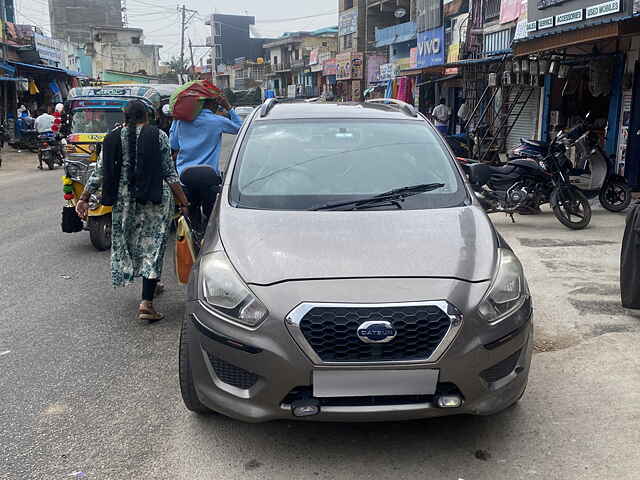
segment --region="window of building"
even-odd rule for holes
[[[273,64],[277,65],[278,63],[278,56],[274,56],[273,59]]]
[[[354,1],[352,0],[344,0],[344,9],[346,10],[350,9],[354,7]]]
[[[131,40],[132,44],[140,44],[140,37],[132,37]]]
[[[353,46],[353,40],[354,34],[350,34],[342,37],[342,50],[347,50],[352,48]]]
[[[322,42],[322,46],[325,47],[329,46],[328,45],[328,42]]]
[[[296,48],[295,50],[294,48],[294,58],[295,60],[299,60],[300,58],[300,50]]]

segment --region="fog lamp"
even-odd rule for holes
[[[295,417],[307,417],[316,415],[320,413],[320,406],[318,401],[313,399],[308,399],[304,400],[293,402],[292,407],[292,412]]]
[[[437,398],[437,404],[439,408],[458,408],[462,406],[462,398],[457,395],[442,395]]]

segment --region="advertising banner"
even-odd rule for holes
[[[339,19],[339,36],[343,36],[352,34],[357,33],[358,15],[358,10],[359,9],[355,8],[344,12],[340,14]]]
[[[383,81],[392,80],[396,77],[397,73],[397,67],[395,63],[388,63],[380,65],[379,81]]]
[[[380,55],[368,55],[367,60],[367,76],[368,84],[376,83],[380,81],[380,66],[386,62],[386,56]]]
[[[418,45],[417,68],[425,68],[444,64],[445,60],[444,45],[444,29],[441,27],[438,28],[418,33]]]
[[[41,58],[51,64],[61,64],[63,61],[63,50],[59,42],[53,39],[34,32],[34,40],[35,48]]]
[[[351,51],[346,53],[342,53],[336,56],[337,71],[336,75],[338,80],[351,80],[351,65],[352,67],[351,58]]]
[[[323,75],[324,76],[336,76],[337,74],[337,65],[336,58],[329,58],[324,62]]]
[[[359,79],[357,80],[363,79],[364,71],[364,53],[353,53],[351,59],[351,78],[354,79]]]
[[[521,0],[501,0],[500,13],[500,23],[502,24],[510,22],[515,20],[520,17],[520,13],[522,2]]]

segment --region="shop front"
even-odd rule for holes
[[[584,121],[587,115],[595,133],[599,136],[601,145],[609,155],[616,155],[616,171],[622,174],[626,173],[632,186],[640,183],[640,165],[630,165],[625,161],[629,139],[628,133],[631,122],[632,84],[630,68],[628,58],[632,41],[629,36],[638,27],[634,21],[629,22],[633,7],[632,3],[617,0],[601,3],[590,0],[574,0],[561,2],[554,0],[531,0],[528,5],[527,38],[515,43],[514,54],[523,73],[531,73],[532,69],[544,79],[540,105],[540,137],[544,140],[550,140],[558,131],[569,129]]]

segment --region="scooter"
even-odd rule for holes
[[[590,115],[588,114],[584,122],[565,133],[559,132],[559,139],[564,148],[558,161],[573,185],[577,187],[589,199],[599,197],[600,202],[604,208],[612,212],[621,212],[629,206],[632,200],[632,191],[625,178],[615,173],[614,157],[608,156],[600,145],[597,135],[592,131],[588,121]],[[509,155],[509,159],[535,158],[539,159],[549,154],[549,143],[522,139],[521,144],[513,149]],[[575,146],[578,160],[578,164],[574,168],[565,153],[568,146]]]

